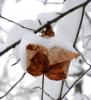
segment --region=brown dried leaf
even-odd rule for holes
[[[62,80],[66,79],[69,67],[70,61],[64,61],[66,62],[59,63],[52,65],[49,66],[49,70],[46,74],[47,77],[52,80]]]
[[[41,36],[44,37],[53,37],[54,36],[54,32],[51,26],[52,25],[47,25],[46,29],[42,34]]]
[[[45,69],[45,66],[48,66],[49,62],[49,61],[46,55],[40,52],[39,52],[31,59],[31,63],[27,69],[28,73],[29,73],[34,76],[38,76],[44,73]]]
[[[74,58],[78,57],[79,55],[79,54],[65,49],[57,47],[53,47],[55,48],[51,48],[48,53],[48,57],[50,65],[63,62],[66,61],[70,61]]]
[[[72,59],[77,57],[80,55],[77,53],[75,53],[71,51],[63,49],[58,47],[53,47],[55,48],[48,49],[40,45],[30,44],[26,47],[27,51],[27,72],[34,76],[39,76],[43,74],[45,74],[49,79],[54,80],[62,80],[66,78],[67,76],[68,71],[70,62]]]

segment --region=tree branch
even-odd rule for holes
[[[58,21],[60,19],[72,12],[75,11],[75,10],[80,8],[86,5],[91,1],[88,0],[87,1],[69,10],[61,14],[57,17],[49,21],[45,24],[41,26],[41,27],[36,30],[34,30],[30,28],[25,27],[11,20],[6,18],[1,15],[0,16],[2,18],[17,25],[23,28],[30,30],[32,30],[36,33],[40,32],[42,30],[46,27],[47,27],[47,25],[51,24]],[[19,44],[21,40],[20,40],[16,42],[10,46],[5,49],[4,51],[0,52],[0,56],[7,52],[8,51],[13,48],[15,48],[15,46]]]
[[[55,99],[48,94],[44,89],[43,91],[50,99],[55,100]],[[32,89],[37,89],[37,88],[41,90],[42,90],[41,87],[37,86]]]
[[[84,60],[86,64],[90,66],[90,68],[81,75],[72,85],[69,89],[64,95],[61,99],[62,100],[68,93],[79,80],[91,69],[91,65],[89,64],[88,64],[83,55],[76,47],[76,43],[80,32],[83,20],[85,9],[86,5],[83,5],[83,9],[80,23],[78,29],[77,33],[73,46],[76,50],[76,51],[80,53],[80,54]]]
[[[81,55],[85,63],[90,66],[90,65],[86,60],[81,52],[76,48],[76,44],[78,39],[78,37],[80,33],[81,28],[84,16],[85,10],[87,4],[85,5],[83,5],[83,9],[81,19],[78,29],[77,34],[75,40],[73,44],[74,49]],[[88,0],[88,1],[89,1],[90,0]]]
[[[65,93],[61,99],[62,100],[69,92],[80,79],[85,76],[87,72],[89,72],[90,69],[91,71],[91,65],[90,68],[87,70],[81,75],[79,77],[72,85],[66,93]]]
[[[20,26],[20,27],[31,31],[35,31],[33,29],[26,27],[16,22],[5,17],[0,14],[0,17],[3,19],[15,24],[16,25]]]
[[[1,99],[8,95],[17,84],[23,79],[26,74],[26,71],[19,80],[9,89],[7,93],[0,97],[0,99]]]
[[[60,99],[62,96],[64,84],[64,80],[62,80],[62,82],[60,94],[57,100],[62,100]]]
[[[15,63],[10,66],[14,66],[19,63],[20,59],[18,59]]]
[[[16,47],[21,41],[20,39],[19,41],[18,41],[11,45],[1,52],[0,51],[0,56],[1,56],[7,52],[11,49]]]

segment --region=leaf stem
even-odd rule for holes
[[[42,80],[42,91],[41,100],[43,100],[43,96],[44,90],[44,75],[43,73]]]
[[[64,80],[62,80],[61,90],[58,100],[61,100],[63,90],[64,84]]]

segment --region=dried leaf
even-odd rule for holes
[[[31,60],[31,62],[27,70],[30,74],[34,76],[38,76],[44,73],[45,69],[45,66],[48,66],[49,62],[47,56],[40,52],[38,52]]]
[[[42,34],[41,36],[44,37],[53,37],[54,36],[54,32],[51,26],[52,25],[47,25],[46,29]]]
[[[69,66],[70,62],[71,61],[67,61],[53,65],[50,65],[49,68],[49,70],[46,74],[47,77],[52,80],[61,80],[66,79]]]
[[[45,74],[49,79],[54,80],[61,80],[66,79],[69,67],[70,62],[75,56],[75,58],[79,56],[79,54],[77,53],[72,52],[64,49],[55,47],[50,49],[48,49],[40,45],[29,44],[26,48],[28,50],[27,55],[27,72],[34,76],[39,76],[43,74]],[[34,53],[33,56],[29,57],[33,54],[29,54],[33,52],[34,51],[36,51],[35,55]]]
[[[71,51],[61,48],[55,47],[51,48],[48,52],[48,58],[50,61],[50,65],[63,62],[66,61],[70,61],[74,58],[78,57],[80,55],[77,53],[75,53]]]

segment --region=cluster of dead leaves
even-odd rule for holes
[[[65,49],[57,47],[52,47],[54,48],[49,49],[41,45],[35,44],[31,44],[31,43],[27,45],[26,50],[27,58],[26,56],[27,60],[26,58],[27,62],[27,72],[32,75],[35,76],[39,76],[43,74],[45,74],[49,79],[54,80],[61,80],[66,79],[69,67],[70,61],[74,58],[78,57],[80,55],[77,53],[75,53]],[[48,26],[44,32],[41,36],[44,37],[50,37],[54,36],[54,33],[51,27],[52,26]]]

